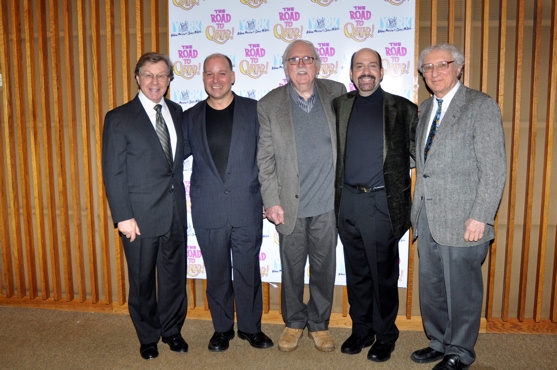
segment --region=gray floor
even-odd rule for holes
[[[207,349],[207,344],[213,330],[211,322],[202,320],[187,320],[182,333],[191,348],[187,354],[179,354],[170,351],[166,345],[159,343],[159,358],[149,361],[142,360],[138,351],[139,347],[131,321],[127,315],[73,312],[0,306],[0,368],[7,369],[213,369],[432,369],[432,364],[417,365],[408,358],[413,350],[427,346],[428,342],[423,332],[403,331],[397,343],[391,359],[384,363],[374,363],[366,359],[367,349],[356,355],[341,354],[338,348],[351,332],[347,329],[332,328],[331,332],[338,349],[331,353],[321,353],[313,348],[313,343],[305,332],[298,349],[290,353],[282,353],[275,347],[264,350],[252,349],[248,343],[235,337],[227,351],[220,353],[210,353]],[[557,335],[481,334],[476,347],[478,358],[472,369],[557,369]],[[264,324],[263,329],[276,343],[283,329],[282,325]]]

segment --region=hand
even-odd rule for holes
[[[265,210],[265,214],[268,220],[275,224],[276,225],[284,224],[284,212],[281,206],[280,205],[276,205],[268,208]]]
[[[137,235],[141,235],[139,228],[134,218],[123,221],[117,223],[119,232],[127,238],[132,242],[135,240]]]
[[[482,239],[485,229],[485,223],[470,218],[465,222],[466,229],[464,235],[465,241],[472,242],[476,242]]]

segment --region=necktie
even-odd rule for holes
[[[431,126],[428,137],[427,138],[424,153],[424,163],[427,159],[427,156],[430,149],[438,128],[442,109],[442,104],[443,100],[441,99],[436,99],[438,104],[438,108],[436,112],[433,120]]]
[[[161,104],[157,104],[154,108],[156,111],[156,132],[159,138],[161,145],[166,156],[168,162],[171,167],[173,163],[173,159],[170,141],[170,137],[168,129],[165,121],[161,112],[162,106]]]

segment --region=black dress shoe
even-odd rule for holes
[[[218,352],[223,351],[229,348],[229,344],[230,340],[234,338],[235,334],[234,329],[224,332],[215,332],[211,338],[209,342],[208,349],[213,352]]]
[[[172,351],[184,353],[188,351],[188,345],[179,332],[177,334],[167,337],[162,337],[162,342],[169,345],[169,346]]]
[[[414,362],[419,363],[427,363],[434,362],[444,357],[444,353],[442,352],[437,351],[431,347],[427,347],[416,351],[412,353],[411,358]]]
[[[436,365],[433,369],[434,370],[458,370],[467,369],[470,367],[469,366],[462,363],[458,355],[446,355],[441,362]]]
[[[140,349],[140,353],[142,358],[148,360],[154,359],[154,358],[158,357],[158,354],[157,343],[150,343],[148,344],[141,344]]]
[[[341,352],[347,354],[355,354],[360,353],[362,349],[369,346],[373,344],[375,337],[373,334],[365,336],[360,336],[353,334],[341,345]]]
[[[263,349],[271,347],[274,345],[272,340],[266,335],[262,331],[252,334],[245,333],[239,330],[238,331],[238,337],[244,340],[247,340],[252,347],[260,349]]]
[[[370,349],[367,356],[368,359],[375,362],[383,362],[389,360],[393,351],[394,351],[395,345],[394,343],[387,343],[376,341]]]

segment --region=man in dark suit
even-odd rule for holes
[[[203,81],[208,98],[186,111],[183,120],[185,158],[193,154],[193,161],[190,191],[192,206],[192,219],[200,249],[202,253],[207,277],[207,287],[206,291],[215,331],[207,346],[211,352],[225,351],[229,346],[229,342],[234,336],[234,307],[237,315],[239,338],[249,341],[251,346],[262,349],[272,347],[274,343],[261,330],[262,296],[259,254],[262,241],[262,203],[256,158],[259,125],[255,100],[237,96],[231,90],[235,77],[230,58],[221,54],[212,54],[204,60]],[[233,269],[233,284],[231,275]]]
[[[483,284],[481,266],[487,254],[490,242],[494,237],[494,220],[502,196],[506,173],[506,157],[500,108],[492,98],[485,94],[462,85],[459,80],[464,64],[464,57],[456,46],[449,44],[432,45],[421,52],[418,65],[428,87],[435,94],[421,104],[419,122],[416,133],[416,163],[417,177],[411,216],[414,234],[418,239],[420,295],[421,312],[425,331],[430,340],[429,346],[414,352],[410,357],[417,363],[433,362],[442,359],[433,369],[439,370],[467,368],[476,358],[474,347],[478,334],[482,310]]]
[[[150,52],[140,56],[135,69],[135,77],[140,90],[133,100],[108,112],[105,118],[103,137],[102,160],[103,176],[107,195],[113,219],[122,237],[128,267],[129,291],[128,307],[141,344],[140,355],[148,360],[158,356],[157,342],[161,338],[175,352],[187,352],[188,346],[180,334],[185,318],[187,305],[186,288],[186,206],[183,179],[183,135],[181,127],[182,109],[178,104],[163,98],[173,76],[171,60],[165,55]]]
[[[292,351],[296,349],[304,328],[308,326],[308,334],[314,341],[316,349],[327,352],[334,350],[334,342],[328,331],[328,326],[332,305],[336,267],[336,252],[337,236],[334,213],[334,170],[336,159],[336,135],[332,99],[347,92],[344,85],[335,81],[316,78],[321,64],[319,56],[313,44],[305,40],[297,40],[287,47],[283,55],[283,63],[288,83],[271,91],[258,102],[258,115],[261,126],[258,153],[259,178],[262,186],[262,195],[267,218],[276,225],[279,237],[282,272],[282,313],[286,326],[278,345],[280,351]],[[308,258],[310,266],[309,299],[307,304],[303,301],[305,265]]]
[[[342,345],[341,352],[351,354],[359,353],[363,348],[373,344],[368,354],[368,359],[378,362],[388,361],[399,334],[395,321],[398,311],[398,289],[399,265],[398,242],[410,226],[410,164],[415,155],[415,131],[418,120],[417,106],[406,99],[383,91],[380,85],[384,72],[380,55],[372,49],[364,48],[353,54],[350,69],[350,77],[357,89],[334,100],[333,104],[336,115],[338,152],[335,185],[336,192],[335,203],[338,216],[339,233],[344,249],[347,286],[352,324],[352,334]]]

